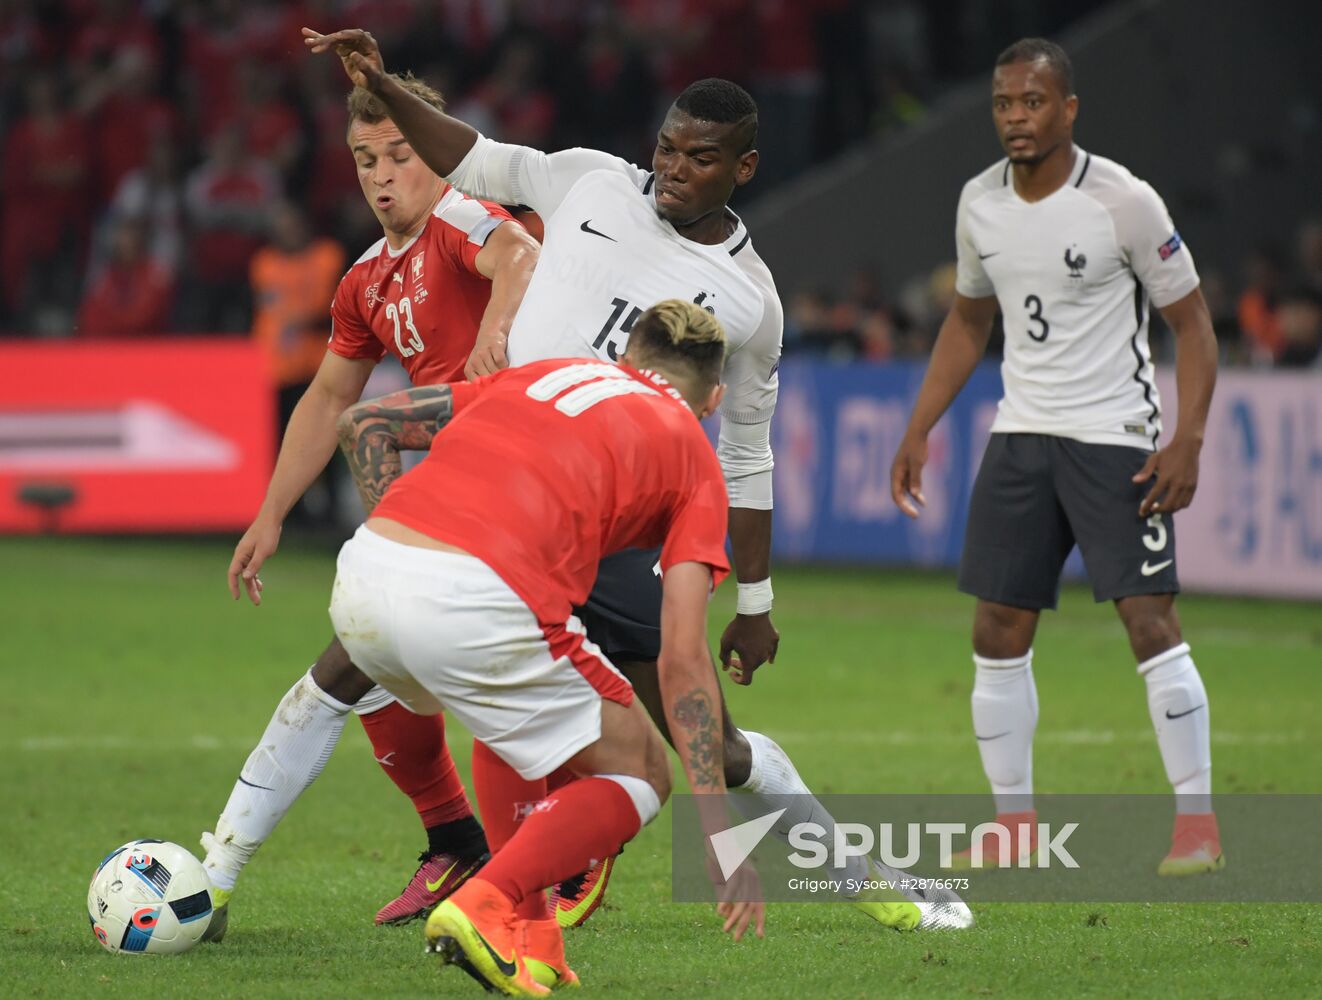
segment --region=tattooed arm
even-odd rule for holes
[[[720,692],[706,637],[708,599],[712,576],[706,564],[685,561],[670,567],[664,575],[661,634],[662,646],[658,660],[658,681],[671,737],[693,792],[709,853],[712,845],[711,837],[729,827],[726,811]],[[718,899],[717,912],[723,922],[722,931],[730,933],[737,942],[749,930],[762,938],[765,925],[765,905],[756,873],[747,859],[726,878],[709,854],[709,868]]]
[[[698,562],[684,562],[668,568],[664,577],[661,632],[662,646],[658,660],[658,677],[664,709],[672,740],[694,793],[721,793],[725,791],[720,693],[706,638],[707,606],[711,583],[710,570]]]
[[[429,448],[436,433],[446,426],[453,414],[452,390],[447,384],[412,388],[358,404],[344,411],[337,423],[340,448],[348,463],[366,510],[369,514],[402,471],[400,451],[405,450],[425,450]]]

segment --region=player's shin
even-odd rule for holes
[[[1009,659],[991,659],[974,654],[975,682],[971,700],[974,731],[985,773],[991,785],[998,815],[1005,816],[1027,813],[1032,810],[1032,746],[1038,715],[1038,702],[1032,670],[1032,650],[1023,656]]]
[[[1211,812],[1211,782],[1210,723],[1207,694],[1186,642],[1139,664],[1138,672],[1145,680],[1150,713],[1166,772],[1175,792],[1177,813],[1207,814]]]
[[[782,748],[767,736],[753,731],[739,730],[751,750],[751,766],[748,781],[734,790],[746,794],[732,797],[735,807],[751,818],[781,809],[786,810],[771,830],[782,839],[787,839],[792,828],[799,823],[816,823],[826,830],[824,842],[833,842],[836,823],[832,815],[811,792]],[[831,873],[833,877],[845,882],[852,879],[856,885],[869,878],[867,859],[851,856],[840,870]]]
[[[1226,865],[1211,801],[1210,721],[1207,694],[1187,645],[1183,643],[1138,665],[1138,671],[1146,683],[1150,712],[1166,772],[1176,794],[1176,813],[1170,851],[1157,867],[1159,876],[1187,876],[1217,871]]]
[[[207,851],[204,865],[215,889],[231,892],[239,875],[258,847],[265,841],[305,788],[320,774],[339,739],[349,707],[320,689],[308,672],[283,697],[257,745],[247,759],[214,832],[203,835],[203,845]]]
[[[461,857],[477,857],[486,851],[485,836],[475,817],[445,740],[444,717],[416,715],[377,687],[355,706],[371,743],[378,763],[396,785],[413,803],[428,834],[428,852],[435,854],[451,854]]]

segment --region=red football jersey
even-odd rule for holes
[[[380,360],[388,351],[400,359],[414,385],[435,384],[460,379],[490,297],[491,283],[476,270],[475,260],[491,231],[512,217],[500,206],[469,198],[451,187],[441,199],[419,235],[402,250],[393,252],[383,236],[344,275],[333,297],[330,350],[344,358]]]
[[[563,623],[590,594],[602,556],[629,547],[662,547],[661,570],[689,560],[710,566],[715,587],[729,572],[725,548],[728,502],[720,464],[699,422],[672,387],[658,376],[599,361],[547,360],[505,370],[470,383],[453,384],[455,417],[434,440],[428,457],[392,485],[372,515],[392,519],[480,558],[507,582],[544,624]]]

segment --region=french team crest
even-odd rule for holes
[[[1069,277],[1074,280],[1081,280],[1083,276],[1083,270],[1087,264],[1087,258],[1085,254],[1077,251],[1077,245],[1072,245],[1065,250],[1064,261],[1069,270]]]

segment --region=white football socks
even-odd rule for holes
[[[806,785],[782,748],[767,736],[756,732],[740,730],[750,746],[752,763],[748,780],[736,790],[757,799],[760,804],[757,809],[745,811],[762,815],[771,810],[786,809],[772,829],[778,837],[787,841],[790,830],[797,824],[809,822],[818,824],[827,832],[821,842],[830,846],[835,840],[836,821]],[[832,872],[833,877],[862,881],[870,878],[867,858],[851,857],[843,868]],[[737,806],[741,797],[734,797]]]
[[[242,869],[303,792],[320,774],[340,738],[350,707],[321,690],[308,672],[286,693],[243,768],[217,824],[215,834],[203,835],[203,845],[208,852],[203,864],[217,889],[232,890]]]
[[[1032,746],[1038,715],[1038,700],[1031,668],[1032,654],[1031,648],[1024,656],[1010,659],[990,659],[974,654],[975,682],[971,700],[974,730],[985,773],[991,785],[998,813],[1022,812],[1032,809]]]
[[[1207,694],[1186,642],[1181,644],[1138,665],[1138,672],[1145,680],[1150,713],[1166,772],[1176,794],[1176,810],[1180,813],[1211,813],[1211,787],[1210,724]]]

